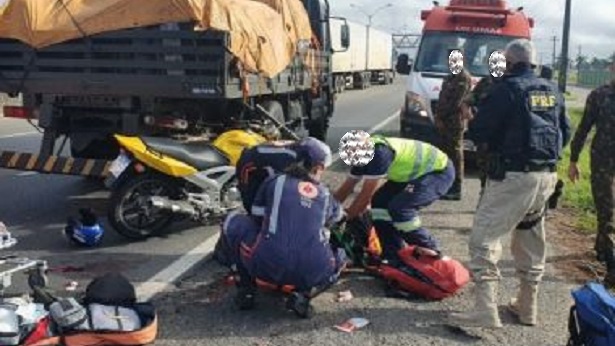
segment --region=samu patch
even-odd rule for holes
[[[317,197],[319,192],[318,193],[318,188],[313,184],[309,182],[300,182],[298,185],[298,192],[299,192],[301,196],[311,199],[313,199]]]
[[[552,92],[546,91],[534,90],[536,91],[530,91],[528,96],[529,100],[530,110],[533,112],[544,112],[552,109],[556,107],[557,101],[557,97]]]

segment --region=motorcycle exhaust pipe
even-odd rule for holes
[[[191,216],[197,215],[197,211],[190,203],[183,201],[176,201],[170,200],[163,197],[155,196],[149,198],[148,203],[150,206],[157,209],[169,211],[173,213],[179,214],[183,214]]]

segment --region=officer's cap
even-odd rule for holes
[[[315,138],[311,137],[307,137],[297,142],[294,149],[297,153],[300,159],[303,160],[306,165],[310,167],[314,167],[315,165],[320,164],[324,165],[325,167],[329,167],[332,163],[332,154],[331,150],[329,146],[323,142]]]
[[[526,63],[535,66],[537,65],[536,50],[533,43],[526,39],[517,39],[508,43],[505,49],[505,56],[507,61],[513,65],[520,63]]]

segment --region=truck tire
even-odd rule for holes
[[[362,89],[368,89],[371,85],[370,74],[368,73],[364,73],[362,79]]]
[[[329,125],[329,120],[325,115],[319,118],[311,121],[309,131],[310,136],[322,141],[326,141]]]
[[[270,113],[274,119],[283,124],[286,125],[287,120],[285,114],[282,104],[279,102],[274,100],[270,100],[262,103],[262,107]],[[275,127],[275,125],[269,122],[265,121],[266,126],[271,126]],[[278,131],[282,131],[279,128]]]
[[[336,80],[336,87],[337,93],[343,93],[345,90],[346,84],[346,80],[344,76],[339,76]]]

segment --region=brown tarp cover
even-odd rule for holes
[[[311,40],[312,34],[309,19],[306,11],[300,0],[10,0],[6,5],[0,8],[0,38],[11,38],[20,40],[36,48],[41,48],[65,41],[89,35],[117,30],[174,22],[197,21],[196,30],[214,29],[228,32],[230,36],[229,50],[240,60],[246,70],[271,77],[284,70],[291,62],[297,50],[298,43],[302,40]]]

